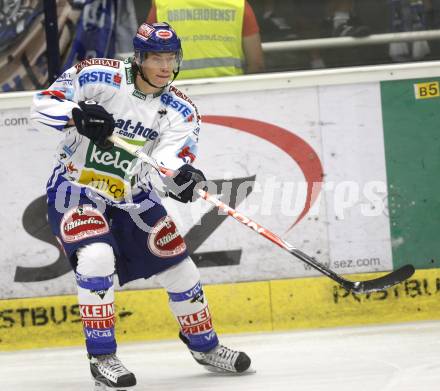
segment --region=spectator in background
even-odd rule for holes
[[[415,31],[419,31],[428,29],[428,16],[430,16],[431,22],[435,23],[434,13],[437,3],[430,0],[388,0],[388,4],[390,9],[390,27],[392,32]],[[401,62],[415,60],[421,60],[431,53],[430,47],[428,41],[416,41],[412,42],[392,42],[389,46],[389,55],[392,60],[396,62]]]
[[[370,29],[361,23],[356,11],[357,2],[353,0],[295,0],[294,6],[296,31],[300,39],[312,39],[343,36],[350,36],[361,37],[370,34]],[[310,68],[315,69],[324,68],[328,65],[327,60],[334,63],[342,65],[343,60],[340,56],[340,52],[334,50],[325,52],[325,60],[321,51],[317,49],[313,49],[308,52],[309,64]]]
[[[181,38],[185,58],[179,75],[179,79],[228,76],[239,75],[245,73],[256,73],[264,71],[264,61],[258,25],[253,11],[247,0],[222,0],[206,2],[202,0],[154,0],[147,18],[148,23],[163,21],[170,23]]]
[[[70,2],[75,9],[81,10],[81,14],[80,19],[75,28],[75,36],[72,43],[70,51],[63,66],[64,71],[80,61],[89,58],[115,58],[116,53],[131,51],[130,42],[136,31],[136,15],[133,0],[70,0]]]
[[[275,0],[264,0],[263,9],[263,13],[260,24],[261,28],[261,33],[263,41],[269,41],[292,40],[297,38],[297,36],[294,32],[292,27],[289,23],[284,16],[280,16],[279,1]]]
[[[337,36],[346,36],[363,37],[370,34],[370,29],[366,26],[362,25],[358,16],[355,11],[355,0],[327,0],[327,22],[330,27],[326,35]]]

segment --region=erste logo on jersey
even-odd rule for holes
[[[87,84],[106,84],[119,89],[122,79],[122,75],[118,72],[99,71],[91,71],[83,73],[78,79],[80,87],[82,87]]]
[[[201,118],[201,117],[198,111],[197,107],[190,98],[178,89],[175,87],[171,85],[169,88],[171,92],[172,92],[178,97],[186,101],[191,105],[194,110],[195,114],[195,117],[193,113],[193,115],[186,118],[187,122],[192,122],[195,118],[197,122],[200,122]]]
[[[182,237],[179,233],[176,226],[171,217],[167,215],[160,219],[155,225],[148,238],[148,247],[152,254],[162,258],[167,258],[177,256],[183,254],[186,250],[186,245]]]
[[[168,106],[169,106],[178,112],[182,115],[186,122],[191,122],[194,117],[193,112],[190,107],[189,107],[182,102],[178,99],[174,98],[171,94],[165,93],[163,93],[160,98],[162,102],[163,103]]]
[[[109,232],[109,227],[106,220],[99,210],[87,205],[83,205],[72,209],[65,214],[60,224],[60,229],[62,238],[65,243],[70,243],[97,236],[102,235]]]
[[[88,67],[90,66],[97,65],[118,69],[121,63],[117,60],[110,59],[96,58],[92,58],[90,59],[86,59],[82,61],[75,65],[77,75],[83,68]]]

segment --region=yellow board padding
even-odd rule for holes
[[[378,292],[367,295],[350,294],[326,277],[304,278],[205,286],[205,291],[209,301],[215,327],[218,333],[233,333],[359,325],[440,319],[440,269],[418,270],[411,279],[385,292]],[[53,297],[0,300],[0,351],[11,350],[83,345],[82,327],[75,296],[57,296]],[[116,330],[118,342],[154,340],[177,338],[178,326],[168,307],[168,296],[163,289],[116,292]],[[352,280],[360,280],[378,277],[384,273],[371,273],[346,276]]]

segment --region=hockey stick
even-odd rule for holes
[[[227,214],[285,250],[294,256],[312,267],[333,280],[339,284],[348,291],[361,294],[377,291],[381,291],[400,283],[412,276],[415,271],[413,266],[409,264],[405,265],[398,269],[378,278],[364,281],[358,281],[354,282],[345,279],[311,257],[288,243],[270,231],[254,221],[238,212],[204,190],[198,189],[198,195],[215,206]],[[153,158],[142,152],[140,148],[126,142],[115,135],[111,135],[108,139],[118,147],[137,157],[142,161],[150,165],[158,171],[167,176],[173,176],[174,172],[159,165]]]

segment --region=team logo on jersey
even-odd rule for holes
[[[155,225],[152,231],[149,235],[148,242],[148,249],[155,255],[162,258],[167,258],[177,256],[183,254],[186,250],[186,245],[183,239],[179,233],[175,224],[170,216],[163,216]]]
[[[117,60],[109,59],[97,58],[94,58],[90,59],[86,59],[75,65],[76,70],[77,72],[75,73],[79,73],[83,68],[95,65],[98,65],[118,69],[120,64],[121,63]]]
[[[168,30],[160,29],[155,32],[156,37],[160,38],[161,39],[167,40],[173,37],[173,33],[172,32]]]
[[[122,78],[121,74],[117,72],[97,71],[89,71],[91,72],[86,72],[81,75],[78,79],[80,87],[82,87],[87,84],[106,84],[116,88],[120,88],[120,83],[121,85]]]
[[[62,238],[65,243],[71,243],[97,236],[102,235],[109,232],[109,227],[105,218],[97,209],[87,205],[85,205],[72,209],[66,213],[61,221],[60,226],[61,234]]]

